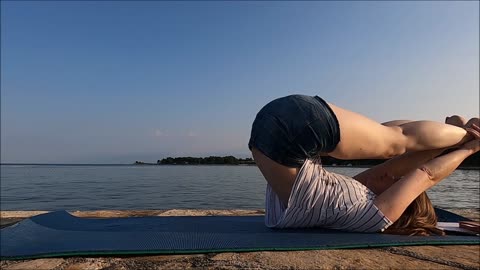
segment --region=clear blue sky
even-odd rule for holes
[[[331,102],[380,121],[395,119],[426,119],[442,121],[446,115],[459,114],[470,117],[479,115],[479,2],[414,2],[174,2],[78,1],[55,2],[1,1],[1,162],[80,163],[129,163],[136,160],[153,161],[168,156],[199,156],[232,154],[239,157],[249,156],[247,145],[252,121],[260,108],[274,98],[296,93],[321,96]]]

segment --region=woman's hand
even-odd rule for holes
[[[473,118],[469,120],[465,126],[466,131],[475,137],[474,138],[474,139],[470,141],[463,144],[460,148],[465,149],[472,151],[472,155],[473,154],[479,151],[480,151],[480,130],[478,118]]]
[[[465,118],[461,116],[457,115],[452,115],[454,116],[446,117],[445,122],[447,124],[453,125],[455,126],[464,128],[474,139],[479,139],[480,137],[480,119],[478,118],[472,118],[467,122]]]
[[[480,139],[480,119],[478,118],[472,118],[465,124],[464,128],[466,129],[469,134],[473,135],[476,139]]]

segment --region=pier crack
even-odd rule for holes
[[[413,258],[420,260],[426,261],[443,265],[454,267],[465,270],[480,270],[480,265],[479,267],[475,267],[456,262],[433,257],[427,256],[411,251],[401,248],[393,247],[389,247],[387,248],[383,248],[384,251],[394,254],[399,255],[401,255]]]

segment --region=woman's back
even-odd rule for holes
[[[288,204],[288,207],[280,201],[277,195],[268,184],[267,186],[266,207],[266,226],[277,228],[295,228],[318,227],[356,231],[367,231],[372,232],[384,228],[386,224],[392,224],[389,220],[381,214],[373,203],[376,195],[362,184],[354,179],[343,175],[328,172],[322,167],[320,159],[308,159],[300,170],[292,190]]]

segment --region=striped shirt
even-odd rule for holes
[[[277,195],[268,183],[266,193],[266,209],[265,222],[266,226],[274,228],[299,228],[318,227],[359,232],[375,232],[382,231],[393,223],[374,205],[375,194],[365,186],[353,178],[334,173],[328,172],[322,167],[320,159],[307,159],[300,170],[293,186],[287,206],[282,203]]]

